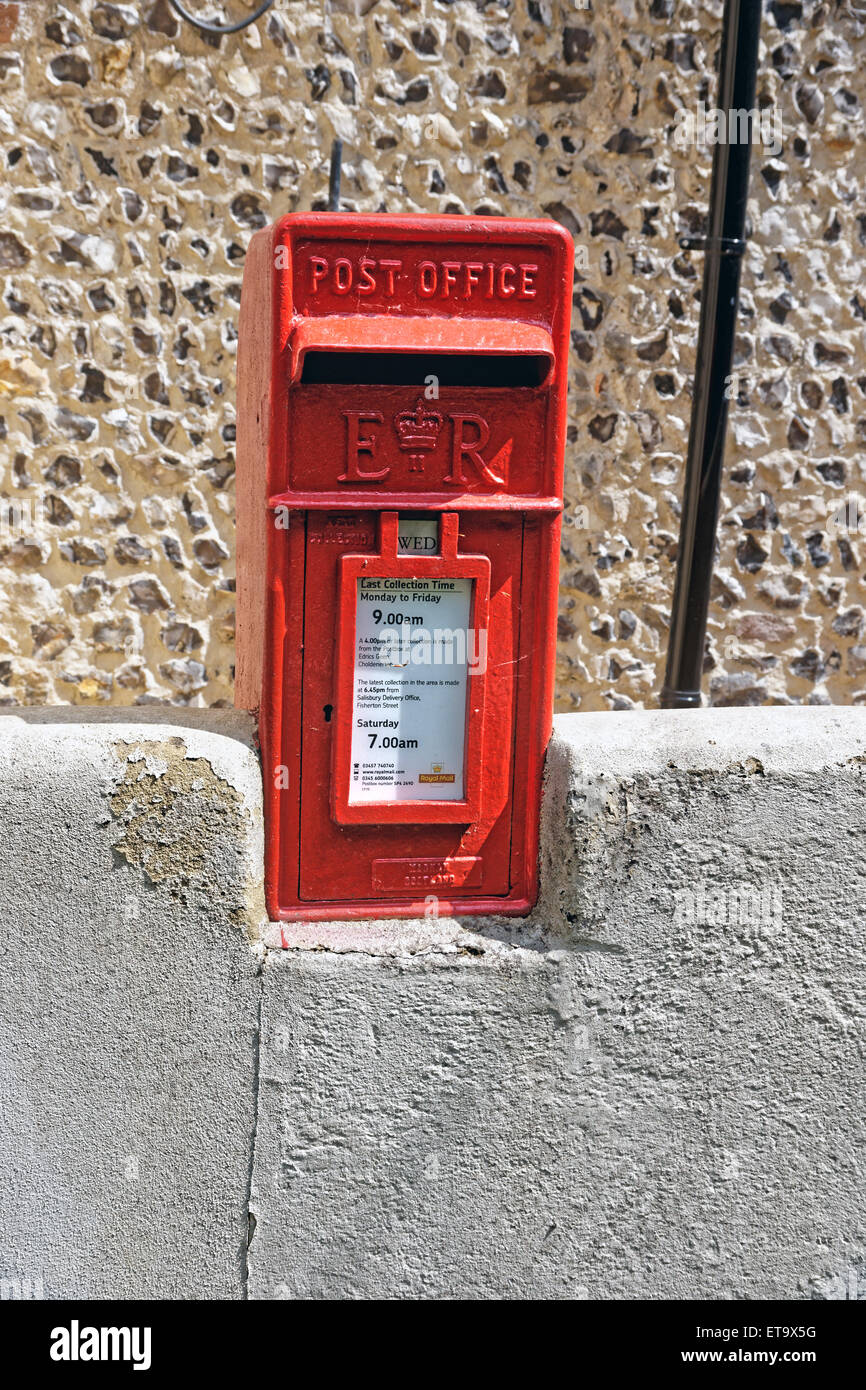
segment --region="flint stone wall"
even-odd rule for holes
[[[343,200],[348,210],[552,216],[570,228],[578,247],[574,300],[558,680],[560,709],[621,709],[652,702],[660,686],[671,597],[698,317],[702,256],[679,249],[679,237],[703,229],[713,148],[676,143],[685,116],[713,103],[722,4],[680,0],[509,1],[333,0],[322,11],[299,0],[277,0],[267,16],[242,34],[215,40],[182,23],[166,1],[0,4],[0,157],[3,161],[0,267],[0,700],[10,704],[231,704],[233,671],[235,357],[239,295],[246,245],[253,230],[289,211],[324,206],[331,139],[344,140]],[[755,147],[726,473],[706,658],[714,704],[856,703],[863,696],[866,389],[863,178],[866,6],[859,0],[767,4],[757,98],[781,145]],[[240,17],[252,0],[232,0],[225,14]]]

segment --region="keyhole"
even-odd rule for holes
[[[330,722],[333,710],[333,704],[326,704],[323,711],[324,715],[325,722]]]

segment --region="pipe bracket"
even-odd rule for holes
[[[747,243],[745,239],[713,236],[707,237],[691,236],[687,235],[679,238],[679,246],[684,250],[702,250],[708,254],[722,256],[742,256],[746,249]]]

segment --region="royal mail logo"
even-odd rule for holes
[[[419,773],[418,778],[419,783],[428,784],[439,784],[454,783],[456,779],[454,772],[445,772],[445,763],[441,761],[431,763],[429,772],[423,773]]]

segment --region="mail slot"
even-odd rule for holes
[[[536,898],[541,767],[551,724],[573,248],[566,230],[549,221],[313,213],[288,216],[251,238],[243,281],[238,358],[237,512],[238,598],[236,705],[258,712],[265,785],[267,906],[273,920],[528,912]]]

